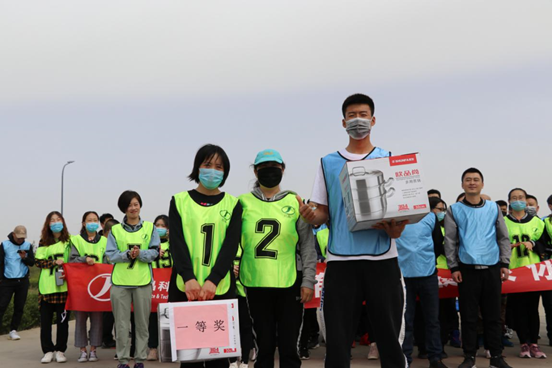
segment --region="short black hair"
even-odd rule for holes
[[[154,225],[160,220],[162,220],[167,228],[169,228],[169,217],[166,215],[162,214],[162,215],[157,216],[154,221]]]
[[[531,199],[535,200],[535,201],[538,205],[538,200],[535,196],[530,194],[526,194],[526,199]]]
[[[119,208],[121,212],[126,213],[132,199],[136,198],[138,201],[140,205],[141,208],[142,206],[142,201],[140,196],[137,192],[130,190],[125,190],[120,196],[118,200],[118,208]]]
[[[459,194],[456,199],[456,203],[457,201],[458,203],[463,196],[465,197],[465,192],[464,192],[460,194]]]
[[[443,203],[446,209],[447,207],[447,205],[445,201],[439,198],[434,197],[430,197],[429,199],[430,209],[433,210],[439,203]]]
[[[343,103],[342,108],[342,113],[344,118],[345,118],[345,114],[348,107],[352,105],[365,104],[369,105],[371,112],[372,116],[374,116],[375,110],[375,105],[373,99],[368,96],[363,94],[357,93],[347,97]]]
[[[550,195],[547,199],[547,204],[552,205],[552,195]]]
[[[199,168],[204,162],[209,161],[217,154],[220,158],[223,164],[224,172],[223,179],[219,187],[222,187],[225,183],[230,171],[230,162],[228,157],[225,151],[219,146],[211,144],[206,144],[199,149],[196,154],[194,161],[194,165],[192,171],[188,177],[192,181],[199,183]]]
[[[479,169],[475,168],[471,167],[473,168],[469,168],[463,172],[461,179],[462,183],[463,181],[465,176],[469,173],[476,173],[480,175],[482,183],[483,181],[484,183],[484,179],[483,175]]]
[[[508,203],[506,201],[502,200],[498,200],[497,199],[496,204],[501,207],[504,206],[508,206]]]
[[[111,218],[106,221],[103,228],[104,234],[105,234],[111,231],[111,228],[116,225],[119,224],[119,221],[113,218]]]
[[[439,191],[435,189],[431,189],[427,191],[428,196],[432,194],[437,194],[439,198],[441,198],[441,194],[440,191]]]
[[[102,214],[99,218],[101,224],[104,224],[106,220],[111,219],[109,218],[113,218],[115,217],[111,214],[109,213],[106,213]]]
[[[527,193],[524,189],[520,188],[515,188],[511,190],[510,190],[508,194],[508,201],[510,201],[511,196],[512,192],[518,190],[523,192],[527,199]]]

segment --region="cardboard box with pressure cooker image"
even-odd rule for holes
[[[398,221],[409,220],[409,224],[415,223],[422,219],[430,210],[427,193],[424,187],[423,177],[424,173],[421,166],[419,153],[413,153],[404,155],[357,161],[348,161],[344,166],[340,174],[340,181],[349,230],[354,231],[369,229],[378,222],[394,219]]]

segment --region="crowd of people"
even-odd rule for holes
[[[257,153],[252,169],[257,180],[251,192],[236,197],[221,191],[230,173],[230,161],[223,148],[208,143],[197,151],[189,179],[198,186],[171,197],[168,216],[160,215],[152,223],[141,218],[142,196],[131,189],[121,193],[117,204],[124,218],[119,222],[111,215],[88,211],[83,214],[80,234],[70,236],[63,214],[54,210],[46,216],[36,254],[27,240],[26,227],[17,226],[0,248],[0,321],[13,295],[15,307],[8,337],[16,341],[29,283],[29,266],[41,268],[38,285],[41,329],[42,363],[66,362],[69,313],[65,308],[68,293],[63,267],[65,263],[113,264],[111,296],[112,312],[75,311],[75,347],[80,350],[78,362],[98,361],[97,347],[115,347],[119,368],[128,368],[132,358],[135,368],[143,368],[145,360],[158,360],[158,316],[151,308],[153,268],[172,268],[168,294],[169,302],[238,299],[242,354],[240,358],[181,363],[181,367],[248,368],[251,350],[256,351],[255,368],[274,368],[276,348],[281,368],[301,367],[301,359],[309,359],[309,348],[318,347],[316,310],[303,308],[313,297],[317,262],[326,262],[323,307],[326,351],[325,368],[350,367],[351,349],[359,332],[370,344],[370,359],[380,359],[382,367],[403,368],[412,365],[414,344],[418,346],[419,356],[429,359],[430,368],[446,368],[444,345],[448,342],[463,349],[465,359],[458,368],[473,368],[478,348],[483,346],[493,368],[510,368],[502,356],[503,347],[512,343],[504,336],[512,327],[520,337],[520,358],[547,358],[538,346],[540,297],[552,320],[552,291],[530,292],[502,295],[501,283],[509,278],[509,270],[551,258],[552,217],[537,218],[538,200],[519,187],[509,191],[507,201],[494,202],[483,194],[484,174],[474,167],[463,171],[460,180],[463,191],[456,203],[448,207],[437,190],[428,191],[430,212],[418,222],[380,221],[372,229],[352,232],[347,227],[339,175],[346,161],[388,157],[392,153],[373,145],[371,132],[376,122],[374,101],[366,95],[356,94],[344,100],[342,124],[349,136],[349,146],[321,158],[310,200],[305,201],[296,193],[279,187],[287,165],[278,151],[270,148]],[[448,268],[458,288],[459,317],[455,298],[439,299],[438,268]],[[55,314],[57,327],[55,344],[52,340],[52,321]],[[548,338],[552,340],[552,321],[548,324]],[[552,195],[547,202],[552,211]]]

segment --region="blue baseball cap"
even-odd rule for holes
[[[282,164],[283,160],[279,152],[273,149],[266,149],[264,150],[259,152],[256,157],[254,164],[255,166],[265,162],[276,162]]]

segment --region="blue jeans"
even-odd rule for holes
[[[412,361],[414,321],[416,306],[416,298],[419,297],[421,307],[425,323],[425,340],[429,362],[441,360],[442,348],[440,337],[439,310],[439,290],[437,274],[425,277],[409,278],[404,278],[406,286],[406,311],[405,315],[406,329],[405,339],[402,346],[405,355],[410,366]]]

